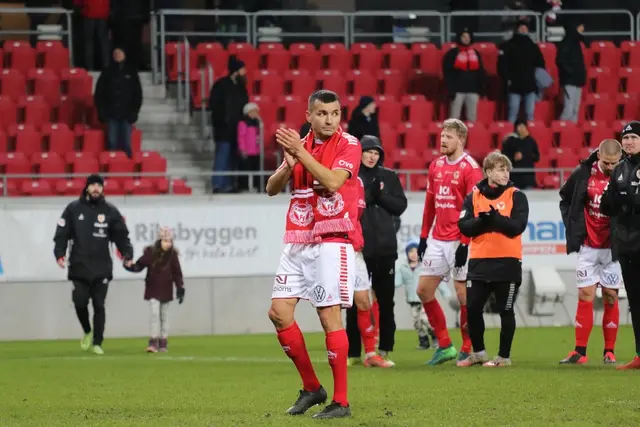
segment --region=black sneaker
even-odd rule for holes
[[[430,341],[428,336],[423,336],[425,337],[419,337],[419,344],[417,348],[420,350],[426,350],[430,348],[431,346]]]
[[[303,390],[300,390],[298,398],[292,407],[285,412],[290,415],[301,415],[305,413],[311,407],[325,403],[327,399],[327,393],[322,386],[317,390],[312,392]]]
[[[351,415],[350,406],[342,406],[338,403],[332,401],[329,405],[325,407],[322,411],[318,413],[313,415],[312,418],[317,419],[326,419],[339,418],[350,417]]]

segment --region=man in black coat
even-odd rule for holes
[[[512,38],[501,45],[498,61],[498,71],[504,83],[508,97],[508,120],[514,122],[518,119],[521,101],[524,101],[526,120],[534,120],[535,105],[537,100],[537,86],[535,74],[537,68],[545,68],[544,58],[539,48],[529,35],[529,27],[527,21],[518,21]]]
[[[237,133],[238,124],[243,118],[243,108],[250,101],[247,86],[245,63],[231,56],[228,63],[228,75],[216,81],[212,87],[209,98],[208,108],[211,113],[211,120],[215,145],[214,171],[219,172],[231,171],[236,167],[238,154]],[[212,179],[213,192],[219,192],[228,193],[234,190],[233,178],[229,176],[216,175]]]
[[[103,190],[104,181],[99,175],[90,175],[79,199],[68,204],[57,223],[54,239],[54,255],[60,268],[64,268],[68,264],[68,278],[73,284],[72,298],[77,316],[84,331],[84,335],[81,342],[81,348],[86,351],[93,345],[93,352],[100,355],[104,353],[101,346],[103,338],[106,317],[105,304],[109,283],[112,279],[113,264],[110,252],[110,242],[114,243],[122,255],[125,265],[130,267],[133,259],[133,249],[129,237],[129,231],[119,210],[111,204],[105,201]],[[93,324],[93,337],[89,317],[88,306],[90,298],[94,309]],[[68,263],[66,257],[69,241],[72,242]]]
[[[379,139],[374,136],[365,135],[361,140],[362,150],[362,160],[359,173],[365,189],[366,208],[361,219],[361,223],[364,239],[364,247],[362,251],[368,271],[372,281],[372,287],[379,306],[379,330],[380,336],[378,348],[381,357],[387,358],[389,352],[393,351],[396,328],[394,314],[395,274],[395,264],[397,257],[397,241],[394,217],[400,217],[407,207],[407,199],[397,174],[390,169],[383,167],[384,151]],[[349,339],[349,359],[359,358],[361,351],[361,340],[357,325],[357,309],[354,305],[347,313],[347,332]]]
[[[142,103],[142,89],[137,70],[126,61],[126,56],[123,50],[116,47],[113,51],[112,60],[108,68],[101,73],[97,82],[94,95],[94,100],[100,122],[106,123],[109,148],[112,152],[121,148],[130,158],[132,157],[131,136],[133,125],[138,119]]]
[[[564,92],[564,103],[563,112],[558,119],[577,122],[582,90],[586,83],[587,73],[584,56],[582,49],[584,41],[584,25],[579,21],[573,25],[567,25],[564,38],[558,47],[556,59],[556,63],[559,74],[559,80]]]

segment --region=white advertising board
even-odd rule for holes
[[[118,207],[126,219],[136,258],[142,253],[144,247],[153,243],[159,226],[168,226],[174,230],[176,247],[180,250],[182,267],[185,277],[269,276],[274,273],[280,258],[287,205],[286,197],[282,197],[282,203],[227,205],[219,203],[203,204],[192,204],[186,199],[168,206],[123,205]],[[0,210],[0,280],[66,280],[66,271],[58,268],[53,255],[53,236],[57,221],[65,206],[32,208],[22,207]],[[553,265],[560,268],[574,268],[575,257],[564,254],[565,234],[556,200],[530,200],[530,221],[523,236],[525,268],[537,265]],[[398,236],[400,257],[404,252],[404,247],[409,240],[419,237],[422,219],[423,203],[418,199],[412,199],[402,218],[402,224]],[[134,275],[124,270],[118,260],[114,259],[114,278],[130,278]]]

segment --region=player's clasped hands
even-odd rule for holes
[[[485,221],[491,221],[498,213],[496,209],[495,209],[493,205],[490,205],[490,210],[485,212],[480,212],[479,215],[480,218]]]
[[[276,141],[286,152],[292,156],[296,156],[300,151],[303,147],[302,141],[298,132],[292,129],[286,128],[281,128],[276,131]]]

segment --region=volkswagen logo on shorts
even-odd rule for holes
[[[313,290],[313,294],[315,299],[318,303],[323,301],[324,300],[326,296],[326,292],[324,288],[320,286],[316,286]]]

